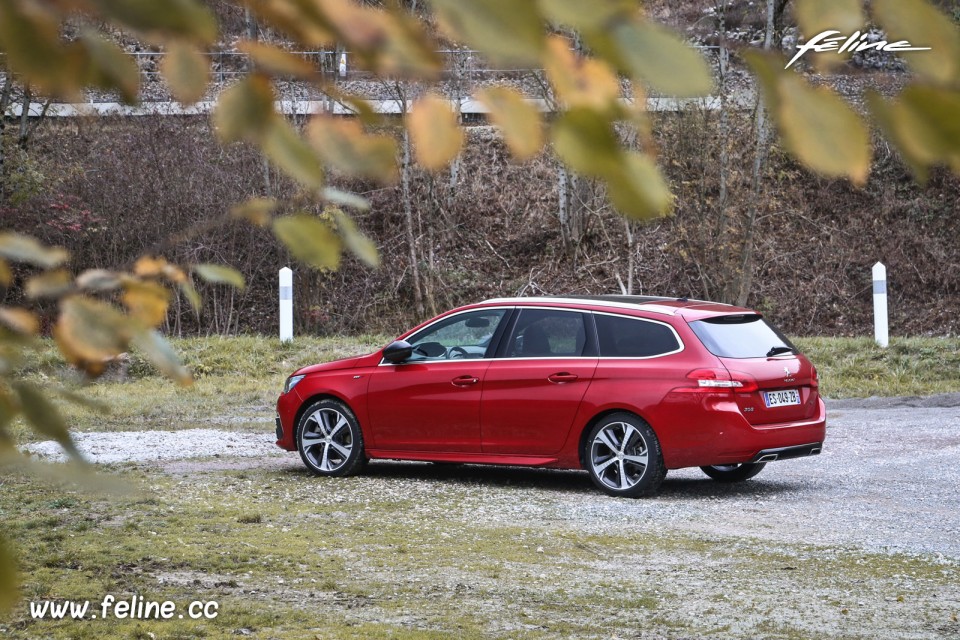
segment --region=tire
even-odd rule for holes
[[[323,399],[310,404],[302,414],[295,431],[295,441],[302,460],[308,469],[315,475],[333,477],[340,477],[358,473],[366,465],[363,436],[357,419],[346,405],[334,399]]]
[[[636,415],[624,412],[607,415],[591,429],[584,447],[584,463],[595,485],[610,496],[633,498],[655,494],[666,474],[659,440],[651,427]]]
[[[703,466],[699,468],[708,476],[716,481],[724,483],[734,483],[747,480],[759,474],[766,465],[766,463],[743,463],[741,464]]]

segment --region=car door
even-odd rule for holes
[[[590,383],[598,362],[592,327],[585,313],[563,309],[537,309],[522,309],[496,358],[492,360],[486,372],[481,405],[481,431],[483,453],[527,455],[550,455],[558,452],[565,442],[582,399]]]
[[[372,374],[368,389],[368,413],[376,450],[416,451],[480,452],[480,405],[485,375],[488,368],[497,331],[509,310],[501,308],[475,310],[444,317],[407,338],[415,350],[411,358],[400,364],[382,362]]]

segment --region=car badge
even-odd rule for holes
[[[791,374],[791,373],[788,367],[784,367],[784,371],[786,376],[790,376]]]

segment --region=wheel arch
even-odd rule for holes
[[[580,431],[578,438],[577,451],[577,455],[581,468],[586,468],[585,460],[584,456],[587,439],[591,431],[598,422],[610,415],[617,413],[627,413],[633,415],[642,420],[653,430],[658,439],[660,439],[660,435],[654,426],[643,414],[632,408],[624,407],[610,407],[599,412],[589,419]]]
[[[327,391],[319,391],[312,394],[302,401],[296,412],[292,428],[295,435],[301,419],[307,408],[316,402],[327,399],[334,400],[343,404],[352,414],[357,421],[366,440],[367,434],[362,423],[357,415],[356,411],[349,401],[342,397],[334,393]]]

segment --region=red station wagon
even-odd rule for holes
[[[403,334],[397,341],[372,354],[302,368],[289,377],[277,404],[277,446],[300,454],[306,466],[317,475],[342,476],[358,472],[369,459],[386,459],[586,469],[597,487],[613,496],[635,497],[655,493],[669,469],[700,467],[709,477],[722,482],[738,482],[756,476],[767,462],[818,454],[825,436],[825,406],[819,396],[817,370],[786,338],[755,311],[717,303],[684,299],[631,296],[571,296],[496,299],[451,310]]]

